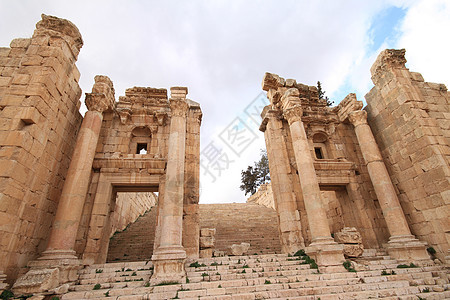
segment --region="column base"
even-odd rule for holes
[[[154,268],[153,274],[150,280],[150,285],[158,285],[164,283],[184,283],[186,276],[185,267],[186,253],[183,247],[168,247],[164,248],[160,247],[155,252],[152,257],[152,260]]]
[[[323,273],[343,272],[346,269],[343,267],[343,263],[345,260],[343,253],[344,246],[337,243],[331,238],[320,238],[315,240],[307,247],[305,251],[310,257],[314,259],[319,267],[319,271]]]
[[[15,294],[30,294],[43,293],[56,288],[66,283],[76,281],[78,278],[78,270],[82,267],[81,262],[76,256],[75,250],[48,250],[43,252],[42,256],[28,264],[30,270],[24,275],[18,278],[18,280],[13,285],[12,289]]]
[[[390,257],[400,260],[415,261],[426,260],[430,260],[430,257],[426,249],[427,243],[417,239],[412,235],[404,235],[400,236],[391,236],[386,247],[386,249]]]

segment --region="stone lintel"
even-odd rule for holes
[[[271,89],[275,89],[275,90],[279,87],[281,87],[285,85],[285,79],[275,74],[270,73],[266,72],[264,76],[262,84],[262,88],[264,91],[268,91]]]
[[[184,98],[185,100],[187,93],[188,95],[188,88],[186,87],[172,87],[170,88],[171,96],[169,97],[174,98]]]
[[[360,110],[363,108],[363,103],[362,101],[358,101],[356,97],[356,94],[352,93],[349,93],[340,103],[337,107],[337,115],[340,122],[341,122],[345,121],[348,117],[349,113],[353,111]]]
[[[164,99],[168,99],[167,93],[167,89],[162,88],[158,89],[159,88],[143,87],[132,87],[134,88],[130,88],[126,89],[125,94],[126,97],[134,97],[153,98]]]

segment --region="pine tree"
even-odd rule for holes
[[[334,103],[334,101],[329,100],[328,96],[325,96],[325,92],[322,88],[320,81],[317,82],[317,87],[319,99],[325,100],[327,106],[332,106]]]

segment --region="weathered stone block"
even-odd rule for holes
[[[215,235],[216,231],[216,229],[214,228],[201,228],[200,231],[200,236],[203,237],[211,237]]]
[[[360,233],[353,227],[346,227],[341,230],[342,231],[334,233],[334,238],[337,243],[350,244],[358,244],[362,243],[362,238]]]
[[[211,236],[205,236],[207,237],[202,236],[201,238],[200,236],[200,247],[203,248],[214,248],[215,238]]]
[[[240,256],[246,254],[250,246],[250,244],[248,243],[242,243],[240,244],[234,244],[231,246],[230,247],[231,254],[236,256]]]

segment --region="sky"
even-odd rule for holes
[[[363,1],[357,0],[279,1],[194,1],[80,0],[76,1],[56,0],[0,0],[0,47],[8,47],[11,39],[30,37],[42,13],[68,19],[79,28],[85,42],[76,64],[81,73],[80,85],[84,93],[90,91],[96,74],[108,75],[114,83],[117,101],[127,88],[135,86],[166,88],[173,86],[187,86],[189,90],[188,98],[200,103],[203,113],[201,133],[201,203],[245,202],[247,198],[239,188],[241,172],[260,158],[260,149],[265,148],[263,133],[258,130],[261,120],[258,113],[268,101],[261,89],[261,83],[265,72],[275,73],[285,78],[292,78],[303,84],[314,85],[320,80],[327,96],[337,105],[348,93],[354,92],[361,101],[373,85],[370,79],[370,67],[381,50],[388,48],[406,48],[407,67],[412,71],[421,72],[426,81],[450,84],[450,38],[450,0],[395,0]]]

